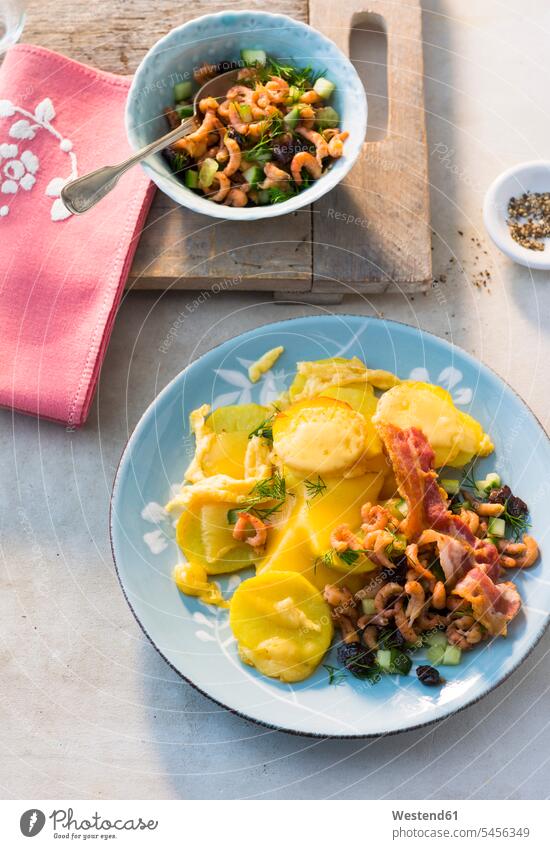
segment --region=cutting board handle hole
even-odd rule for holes
[[[366,142],[381,142],[387,137],[388,127],[388,86],[387,63],[387,38],[384,20],[380,15],[367,12],[353,14],[349,40],[349,56],[360,77],[367,92],[368,104],[368,122]]]

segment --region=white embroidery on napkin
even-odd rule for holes
[[[9,196],[16,196],[19,190],[29,191],[33,188],[40,165],[39,159],[28,144],[36,135],[39,130],[46,130],[56,139],[61,150],[69,157],[71,168],[70,174],[66,177],[55,177],[50,180],[45,190],[45,195],[54,199],[50,209],[50,216],[53,221],[61,221],[72,215],[64,205],[60,197],[61,190],[65,184],[78,176],[77,158],[71,140],[62,136],[51,123],[57,114],[50,98],[45,98],[36,107],[33,113],[17,106],[7,99],[0,100],[0,118],[10,118],[14,116],[21,116],[9,128],[9,139],[15,139],[18,143],[8,142],[0,143],[0,197],[0,219],[6,217],[10,212],[13,200],[9,204],[1,202]]]

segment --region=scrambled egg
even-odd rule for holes
[[[231,601],[230,612],[230,625],[238,643],[239,654],[244,663],[256,667],[262,674],[287,682],[300,681],[310,676],[322,659],[332,640],[333,630],[330,609],[321,595],[303,576],[287,571],[273,571],[245,580],[236,590]]]
[[[267,352],[249,367],[248,372],[249,378],[252,383],[256,383],[261,377],[265,373],[270,370],[284,351],[284,346],[278,346]]]
[[[393,388],[381,396],[373,419],[374,423],[390,423],[400,428],[417,427],[424,433],[435,453],[435,466],[440,467],[445,465],[462,467],[472,460],[475,455],[485,456],[491,453],[494,447],[490,438],[475,419],[456,408],[449,393],[441,387],[427,383],[408,381]]]

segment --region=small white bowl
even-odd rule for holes
[[[527,192],[550,192],[550,160],[535,160],[514,166],[501,174],[490,186],[485,196],[483,208],[483,216],[484,224],[489,235],[498,248],[516,263],[533,269],[550,270],[550,239],[544,251],[536,251],[523,247],[511,237],[507,222],[508,216],[507,209],[510,198],[518,197]]]
[[[349,132],[342,157],[336,160],[329,171],[307,189],[290,199],[278,204],[240,208],[227,207],[200,196],[184,186],[172,172],[161,154],[150,157],[142,166],[152,181],[172,199],[195,212],[229,220],[252,220],[272,217],[296,211],[318,199],[341,181],[351,169],[363,147],[367,122],[367,106],[365,89],[354,67],[334,43],[308,25],[283,15],[256,11],[226,11],[197,18],[172,30],[151,48],[138,67],[129,92],[126,108],[126,128],[131,147],[136,151],[167,131],[163,109],[173,103],[172,91],[174,82],[192,78],[192,71],[204,63],[239,59],[242,48],[262,48],[272,57],[284,60],[298,67],[310,65],[316,73],[324,71],[335,84],[334,105],[340,116],[340,129]]]

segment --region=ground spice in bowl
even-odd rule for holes
[[[508,203],[508,225],[511,236],[521,246],[531,250],[540,251],[545,251],[545,242],[540,240],[550,236],[550,192],[538,193],[531,193],[527,192],[518,198],[512,197]]]

